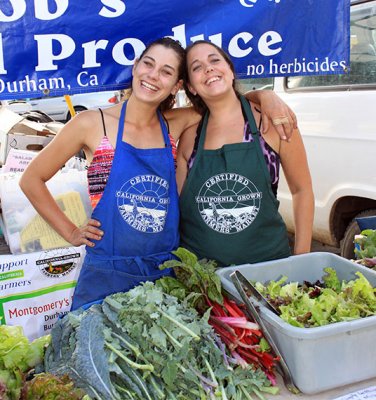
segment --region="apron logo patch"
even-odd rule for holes
[[[125,222],[133,228],[144,233],[157,233],[162,231],[164,227],[169,204],[170,200],[168,196],[169,184],[165,179],[154,175],[139,175],[128,180],[116,193],[118,209]]]
[[[200,214],[206,224],[212,229],[220,233],[229,234],[237,233],[247,228],[255,219],[259,211],[262,197],[262,193],[258,191],[257,187],[248,179],[241,175],[233,173],[222,173],[209,178],[202,186],[196,200]]]

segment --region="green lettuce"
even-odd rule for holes
[[[274,306],[280,310],[282,319],[293,326],[300,327],[316,327],[338,322],[348,321],[369,316],[376,315],[376,290],[361,272],[355,272],[356,279],[341,282],[335,269],[329,267],[324,269],[325,273],[322,278],[322,282],[300,284],[296,282],[285,283],[288,279],[284,277],[277,281],[271,281],[264,285],[257,281],[256,288],[266,297],[271,301]]]
[[[0,325],[0,392],[2,400],[18,400],[21,394],[21,390],[25,379],[28,372],[43,361],[44,352],[45,348],[50,341],[49,335],[37,339],[30,343],[23,331],[22,327],[16,326]]]

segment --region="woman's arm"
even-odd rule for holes
[[[245,97],[249,100],[260,105],[261,113],[263,124],[262,130],[264,134],[268,132],[272,126],[277,132],[282,140],[289,140],[293,134],[293,130],[297,128],[297,121],[295,113],[291,109],[273,90],[253,90],[245,93]]]
[[[294,254],[299,254],[309,252],[311,248],[312,231],[314,212],[314,197],[309,169],[306,154],[301,136],[297,128],[293,133],[290,143],[281,141],[280,148],[280,154],[282,167],[292,196],[293,204],[293,210],[295,229],[295,237]]]
[[[177,166],[176,175],[178,190],[179,195],[180,195],[186,179],[188,171],[188,162],[193,150],[196,133],[197,128],[197,124],[184,131],[180,139],[179,144],[177,150]]]
[[[197,125],[202,117],[200,114],[195,111],[193,107],[183,107],[179,108],[175,108],[164,112],[164,116],[167,120],[170,128],[170,133],[173,137],[175,141],[179,140],[184,131],[188,130],[192,126]]]
[[[249,100],[260,105],[263,123],[263,133],[267,133],[272,126],[274,127],[282,140],[289,140],[292,134],[293,129],[297,127],[296,115],[285,102],[280,99],[280,97],[270,90],[254,90],[245,93],[245,97]],[[180,108],[174,108],[163,113],[168,122],[171,134],[177,142],[183,132],[199,122],[202,116],[191,107],[184,107]],[[272,120],[272,125],[268,122]]]
[[[88,225],[80,229],[74,225],[58,206],[56,202],[46,186],[46,182],[54,176],[64,165],[67,161],[88,144],[87,136],[93,123],[93,112],[83,112],[71,120],[59,133],[32,161],[22,175],[20,182],[20,187],[36,210],[49,225],[61,236],[71,244],[77,246],[82,244],[93,245],[88,239],[95,239],[100,238],[101,233],[96,227],[100,225],[97,221],[89,220]]]

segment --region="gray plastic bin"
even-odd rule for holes
[[[368,379],[376,376],[376,316],[359,319],[353,321],[335,323],[321,327],[307,328],[300,328],[292,326],[260,304],[260,315],[286,361],[295,383],[303,393],[312,394]],[[331,253],[317,253],[300,255],[274,261],[223,268],[217,271],[225,290],[240,301],[240,297],[229,277],[232,271],[239,270],[248,280],[264,282],[278,279],[285,274],[289,281],[315,281],[322,278],[325,267],[331,267],[336,270],[340,280],[356,279],[355,271],[360,271],[376,288],[376,272]]]

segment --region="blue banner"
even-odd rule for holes
[[[0,99],[11,99],[40,96],[44,94],[57,95],[124,88],[130,83],[132,66],[136,58],[150,41],[163,36],[170,36],[180,41],[183,47],[199,39],[209,40],[221,46],[233,58],[238,78],[254,78],[271,76],[344,73],[349,65],[350,14],[350,0],[192,0],[186,1],[156,0],[0,0]]]

